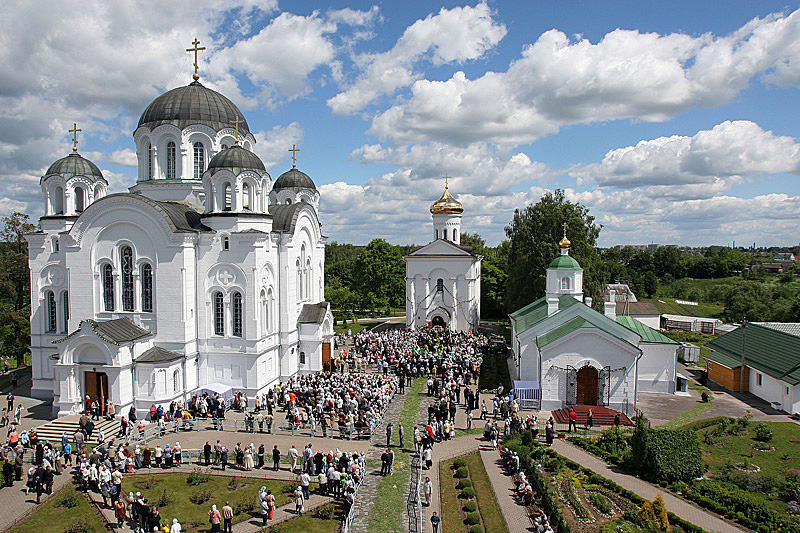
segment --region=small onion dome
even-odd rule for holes
[[[66,180],[74,176],[84,176],[92,179],[96,178],[100,179],[104,179],[101,171],[94,163],[74,151],[67,156],[56,161],[47,169],[45,176],[56,175],[60,175]]]
[[[451,195],[447,186],[446,186],[441,198],[432,204],[429,211],[433,214],[459,214],[463,212],[463,205],[459,202]]]
[[[163,124],[172,124],[181,129],[193,124],[204,124],[217,131],[232,127],[232,120],[241,120],[238,126],[239,135],[246,136],[249,132],[249,128],[241,112],[229,99],[217,92],[207,88],[196,81],[187,86],[175,88],[159,96],[145,109],[140,118],[137,127],[148,126],[151,130]]]
[[[260,174],[266,173],[265,165],[257,155],[237,144],[234,145],[219,152],[210,160],[207,169],[212,175],[218,171],[223,169],[231,171],[235,176],[246,170],[255,171]]]
[[[571,243],[566,236],[565,234],[564,236],[559,243],[559,247],[562,249],[569,249],[571,245]]]
[[[306,174],[296,168],[293,168],[278,177],[273,186],[273,190],[286,189],[309,189],[316,190],[316,187],[312,179]]]
[[[553,260],[549,265],[549,269],[562,270],[582,270],[581,266],[575,259],[568,255],[560,255]]]

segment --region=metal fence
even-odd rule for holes
[[[424,512],[422,504],[421,492],[422,478],[422,450],[417,454],[411,454],[411,481],[407,505],[408,521],[409,533],[424,533]]]

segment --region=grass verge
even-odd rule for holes
[[[439,466],[440,510],[430,509],[426,513],[429,517],[433,511],[438,511],[442,521],[441,524],[442,533],[464,533],[464,527],[459,507],[462,503],[458,500],[458,496],[453,483],[453,478],[451,469],[454,459],[440,462]]]
[[[409,481],[410,463],[410,453],[399,448],[399,440],[398,431],[393,431],[393,437],[395,457],[393,474],[383,477],[378,484],[376,497],[368,525],[368,531],[376,533],[391,533],[403,531],[402,520],[405,501],[404,496]],[[427,377],[418,377],[413,382],[407,393],[407,397],[398,422],[404,429],[406,445],[413,451],[413,434],[414,428],[421,404],[421,394],[425,387]]]
[[[479,452],[475,451],[462,457],[466,463],[475,490],[478,507],[484,526],[485,532],[498,533],[508,533],[507,527],[490,481]]]
[[[344,515],[344,510],[342,502],[336,502],[328,504],[302,516],[290,519],[274,526],[265,528],[261,531],[280,533],[336,533],[339,529],[339,524]],[[328,516],[332,510],[332,516]]]
[[[78,491],[73,485],[68,485],[11,530],[11,533],[25,533],[34,531],[38,533],[62,533],[67,528],[80,522],[85,523],[89,531],[105,531],[105,524],[97,515],[83,494]],[[64,504],[65,499],[73,506],[69,507]]]

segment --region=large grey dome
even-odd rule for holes
[[[144,111],[139,120],[138,126],[148,126],[151,130],[163,124],[172,124],[182,129],[191,124],[206,124],[216,131],[226,128],[233,127],[232,121],[238,119],[245,122],[239,122],[239,132],[244,135],[249,134],[249,128],[242,114],[230,100],[221,94],[205,87],[196,81],[187,86],[176,88],[165,93],[156,98]]]
[[[75,176],[85,176],[89,178],[95,178],[104,179],[101,171],[94,163],[75,152],[67,156],[54,162],[46,171],[45,176],[54,175],[61,175],[65,180]]]
[[[292,188],[299,189],[297,188],[317,190],[313,181],[308,175],[307,175],[296,168],[293,168],[283,174],[274,182],[273,190]]]
[[[207,169],[213,175],[216,171],[224,169],[231,171],[235,176],[243,171],[248,170],[259,171],[259,175],[267,172],[263,163],[257,155],[237,144],[221,151],[212,158],[208,165]]]

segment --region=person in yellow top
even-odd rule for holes
[[[190,412],[187,410],[182,413],[183,428],[190,430],[197,425],[193,418]]]

